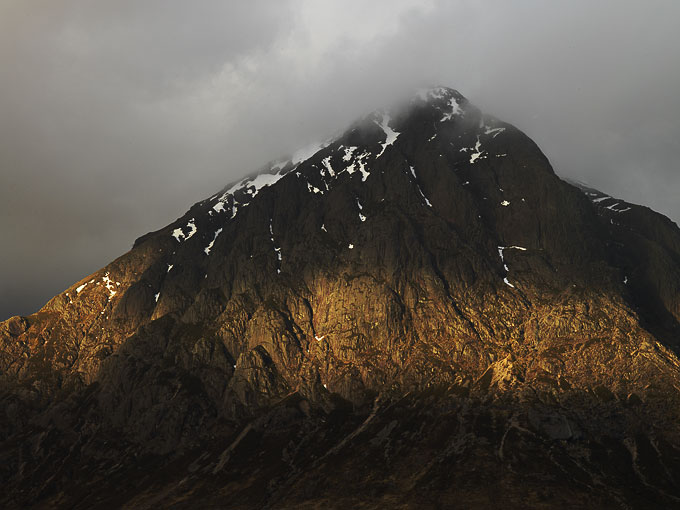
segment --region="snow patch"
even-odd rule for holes
[[[323,191],[318,188],[317,187],[312,185],[308,182],[307,185],[309,193],[310,192],[312,192],[316,194],[323,194]]]
[[[361,212],[363,209],[363,207],[360,202],[358,198],[356,198],[356,203],[359,210],[360,211],[359,214],[360,221],[362,222],[366,221],[366,216],[361,213]]]
[[[483,159],[486,157],[485,152],[486,151],[481,150],[481,143],[478,134],[476,143],[474,148],[475,152],[471,155],[470,159],[470,163],[473,164],[479,159]]]
[[[269,230],[270,234],[270,238],[277,258],[277,274],[281,274],[281,265],[282,259],[281,248],[276,245],[273,233],[272,220],[270,218]]]
[[[103,283],[104,281],[105,286],[109,292],[109,299],[113,298],[113,297],[116,293],[114,285],[115,282],[112,281],[109,276],[109,272],[106,272],[105,276],[102,279]]]
[[[444,113],[442,117],[441,122],[449,121],[455,116],[463,115],[463,111],[460,106],[455,97],[453,95],[449,97],[448,106],[449,111]]]
[[[86,282],[86,283],[76,288],[76,292],[79,293],[88,285],[88,282]]]
[[[265,187],[271,186],[280,180],[283,175],[278,173],[276,174],[260,174],[255,177],[247,183],[247,187],[246,192],[254,197],[259,191]]]
[[[501,252],[507,249],[513,249],[521,251],[526,251],[528,250],[524,247],[518,246],[509,246],[503,247],[505,246],[499,246],[498,248],[500,252]]]
[[[469,160],[470,164],[474,164],[478,160],[485,159],[487,154],[486,151],[482,150],[481,147],[480,135],[477,135],[476,143],[474,147],[465,147],[460,149],[460,153],[461,152],[475,151],[471,155]]]
[[[505,131],[505,128],[492,128],[488,126],[485,126],[485,129],[484,134],[487,135],[493,135],[492,138],[494,138],[500,134],[501,133]]]
[[[432,205],[425,195],[424,194],[420,186],[417,181],[417,177],[413,166],[410,166],[409,168],[414,179],[414,183],[418,192],[425,203],[428,207],[432,207]]]
[[[614,200],[614,203],[603,207],[614,212],[619,213],[630,211],[632,209],[630,206],[620,209],[616,208],[620,206],[625,206],[625,202],[616,201],[613,197],[607,195],[603,195],[600,193],[588,191],[584,191],[587,197],[595,204],[599,204],[606,200]]]
[[[400,133],[393,130],[389,125],[391,118],[389,114],[385,112],[382,112],[382,116],[380,122],[374,121],[384,132],[386,136],[385,142],[381,144],[382,148],[381,152],[376,157],[380,157],[384,152],[387,147],[393,144],[396,140]]]
[[[188,228],[189,230],[187,234],[184,233],[183,228],[178,228],[173,230],[172,235],[179,242],[185,241],[187,240],[197,233],[197,228],[195,224],[195,219],[191,218],[188,222],[185,228]]]
[[[155,302],[158,302],[160,296],[160,292],[154,295]]]
[[[191,229],[190,230],[188,234],[186,235],[185,240],[187,240],[193,236],[195,233],[196,235],[197,230],[196,226],[194,222],[194,218],[192,218],[187,224],[187,228]]]
[[[353,162],[342,171],[345,171],[351,175],[358,169],[362,176],[362,182],[365,182],[370,174],[370,172],[366,169],[365,160],[369,154],[366,150],[363,153],[355,157]]]
[[[351,160],[353,152],[357,150],[357,147],[351,146],[353,147],[347,147],[343,149],[345,153],[342,159],[347,162]]]
[[[357,161],[359,165],[359,170],[362,176],[362,182],[365,182],[368,177],[371,174],[366,169],[364,162],[365,157],[368,156],[368,152],[364,152],[363,154],[358,157]]]
[[[465,114],[451,90],[444,87],[434,87],[432,88],[422,88],[417,90],[417,96],[422,102],[427,102],[433,99],[438,100],[446,99],[447,101],[441,120],[442,122],[451,120],[455,116]]]
[[[606,207],[605,208],[617,213],[627,212],[627,211],[631,210],[631,207],[627,207],[623,209],[616,209],[617,205],[618,206],[622,204],[618,202]]]
[[[280,170],[275,173],[263,173],[253,177],[247,177],[236,183],[223,193],[215,198],[216,202],[212,207],[215,212],[222,213],[229,209],[228,202],[231,197],[231,220],[236,216],[240,207],[246,207],[255,196],[264,188],[274,184],[287,174],[281,170],[289,163],[287,162],[282,166],[276,165],[271,168]],[[233,193],[242,190],[246,196],[242,196],[237,200]],[[181,240],[174,234],[182,235],[181,229],[176,229],[173,234],[178,241]]]
[[[207,256],[208,255],[209,255],[215,241],[223,229],[219,228],[215,233],[213,239],[204,250]]]
[[[498,246],[498,253],[503,265],[506,275],[503,280],[505,284],[513,288],[516,288],[513,284],[509,282],[507,275],[509,269],[505,261],[504,256],[504,251],[509,249],[513,249],[521,251],[527,251],[527,249],[523,247],[519,246]]]
[[[336,175],[330,163],[331,156],[328,156],[322,160],[322,163],[326,169],[329,173],[332,178]]]
[[[505,200],[501,202],[501,205],[505,207],[506,207],[510,205],[510,202],[506,200]]]
[[[612,198],[613,197],[608,196],[604,196],[599,198],[593,199],[592,200],[593,203],[599,203],[605,200]]]

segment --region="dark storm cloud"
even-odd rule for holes
[[[678,2],[583,2],[398,0],[389,2],[295,0],[258,2],[184,1],[6,1],[0,4],[0,226],[0,319],[16,313],[29,314],[62,289],[123,253],[137,236],[167,224],[195,202],[269,160],[338,131],[357,116],[395,98],[414,85],[439,84],[453,86],[486,111],[522,128],[539,143],[559,174],[586,181],[611,194],[652,207],[680,221],[680,203],[675,199],[680,183],[675,147],[679,139],[680,39],[675,26],[680,14]]]
[[[202,192],[201,175],[214,168],[210,156],[216,139],[228,133],[201,96],[201,89],[228,65],[237,67],[253,55],[266,50],[290,27],[291,12],[285,2],[248,2],[249,9],[236,10],[221,2],[204,2],[196,9],[194,3],[164,0],[139,2],[93,2],[87,0],[58,2],[4,2],[0,8],[0,176],[0,231],[3,239],[0,261],[0,317],[33,311],[55,293],[127,250],[135,237],[174,218]]]

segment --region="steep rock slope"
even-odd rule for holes
[[[138,239],[130,252],[69,288],[32,316],[13,318],[0,325],[1,466],[5,506],[147,507],[323,507],[348,505],[438,507],[455,503],[470,507],[491,507],[502,496],[511,508],[671,507],[680,504],[679,396],[680,232],[675,224],[652,211],[558,179],[538,147],[518,129],[481,112],[452,88],[426,89],[395,109],[372,112],[337,138],[273,164],[197,204],[171,225]]]

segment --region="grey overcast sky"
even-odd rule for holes
[[[34,312],[56,293],[128,250],[136,237],[166,225],[199,200],[271,160],[336,132],[360,115],[382,105],[416,85],[439,84],[454,87],[484,110],[520,127],[538,142],[559,175],[580,179],[615,196],[647,205],[680,222],[680,171],[677,154],[680,147],[680,1],[572,0],[554,3],[538,0],[273,0],[267,1],[165,0],[0,0],[0,319]]]

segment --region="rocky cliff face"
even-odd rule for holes
[[[595,508],[676,507],[680,504],[680,323],[680,230],[670,220],[649,210],[558,179],[538,147],[518,129],[481,112],[453,89],[427,89],[392,111],[375,111],[331,141],[275,163],[199,203],[171,225],[138,239],[130,252],[56,296],[36,314],[0,323],[0,478],[7,489],[0,497],[4,507],[141,508],[227,508],[415,507],[496,507],[500,499],[510,508]]]

